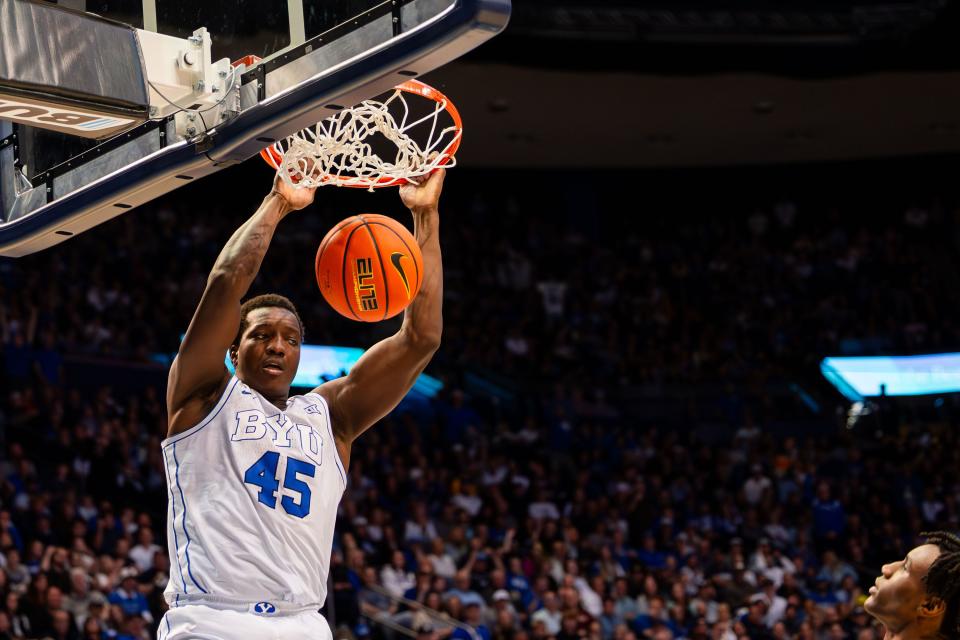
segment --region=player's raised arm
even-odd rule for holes
[[[438,203],[445,175],[444,169],[438,169],[421,185],[405,185],[400,187],[400,197],[413,215],[415,236],[423,255],[424,276],[420,291],[406,310],[400,331],[371,347],[357,362],[348,375],[321,385],[317,390],[329,403],[335,435],[347,454],[353,440],[390,411],[401,401],[430,360],[440,344],[442,325],[443,276],[439,236],[439,220]]]
[[[169,419],[168,435],[173,435],[190,428],[199,422],[216,402],[230,378],[224,362],[226,352],[233,342],[240,325],[240,303],[256,276],[278,223],[290,212],[305,207],[313,201],[315,189],[293,189],[277,178],[271,191],[254,214],[234,232],[220,253],[210,273],[204,293],[191,321],[169,373],[166,399]]]

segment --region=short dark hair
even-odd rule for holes
[[[236,336],[231,347],[237,347],[244,333],[249,325],[247,318],[250,312],[260,308],[281,308],[290,311],[297,319],[300,329],[302,342],[305,334],[303,322],[294,304],[287,297],[277,294],[270,293],[256,296],[247,300],[241,305],[240,312],[240,325]]]
[[[960,538],[955,534],[943,531],[920,534],[926,539],[926,543],[937,546],[941,552],[930,566],[923,580],[928,595],[942,600],[946,606],[940,632],[949,638],[960,638]]]

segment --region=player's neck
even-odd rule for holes
[[[285,411],[287,407],[287,402],[289,394],[285,394],[281,396],[268,396],[267,394],[261,393],[265,400],[266,400],[272,405],[276,408],[281,411]]]
[[[909,624],[899,629],[893,629],[889,626],[885,626],[885,631],[884,640],[937,640],[944,637],[939,631],[939,622],[935,626],[931,625]]]
[[[254,387],[248,384],[249,388],[257,392],[261,397],[280,411],[285,411],[288,405],[289,391],[288,389],[286,393],[280,394],[273,394]]]

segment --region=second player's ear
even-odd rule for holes
[[[229,352],[229,356],[235,370],[238,365],[238,351],[236,346],[230,348]]]
[[[946,604],[943,599],[935,597],[928,597],[923,603],[920,608],[921,617],[935,617],[945,614]]]

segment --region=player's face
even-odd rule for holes
[[[875,584],[869,591],[869,596],[863,606],[866,611],[888,626],[896,626],[906,624],[918,617],[919,610],[926,599],[926,594],[923,579],[932,563],[939,556],[939,547],[932,545],[922,545],[910,551],[904,559],[884,565],[881,570],[882,575],[876,579]]]
[[[238,377],[250,386],[268,397],[287,396],[299,363],[301,334],[299,322],[293,312],[277,307],[265,307],[251,310],[247,316],[247,327],[239,343],[235,363]]]

